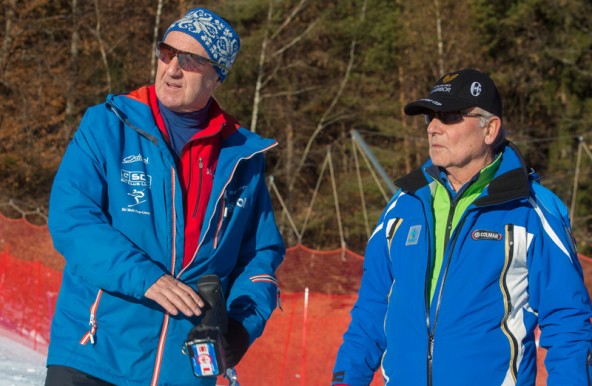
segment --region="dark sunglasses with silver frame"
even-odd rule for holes
[[[444,112],[440,111],[431,111],[425,114],[425,121],[428,126],[434,118],[438,119],[441,122],[446,125],[456,124],[462,122],[465,117],[485,117],[484,115],[476,113],[471,113],[459,111]]]
[[[217,66],[227,71],[230,71],[227,67],[215,61],[197,54],[181,51],[161,41],[156,45],[156,54],[157,58],[167,64],[176,56],[178,59],[179,65],[182,70],[194,72],[201,72],[205,69],[207,65]]]

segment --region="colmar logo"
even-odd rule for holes
[[[499,241],[503,238],[502,234],[496,232],[484,230],[477,230],[473,231],[471,236],[473,240],[484,240]]]

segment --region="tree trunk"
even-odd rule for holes
[[[71,0],[71,25],[72,27],[70,45],[70,67],[67,82],[66,102],[65,111],[64,140],[68,142],[73,132],[76,113],[75,108],[77,100],[77,92],[76,88],[79,72],[79,56],[80,36],[79,31],[78,8],[77,0]]]

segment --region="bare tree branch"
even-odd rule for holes
[[[338,90],[333,99],[319,120],[315,130],[308,141],[300,161],[294,173],[289,186],[289,190],[292,189],[296,179],[295,176],[297,176],[304,165],[313,144],[319,133],[326,127],[334,121],[328,121],[328,117],[339,101],[342,94],[349,80],[355,57],[355,51],[357,43],[357,36],[354,36],[350,48],[349,58],[345,73],[342,79]],[[360,17],[360,23],[364,22],[367,6],[367,0],[364,0]]]
[[[111,77],[110,70],[104,42],[101,33],[101,25],[100,10],[98,0],[94,0],[94,4],[96,19],[96,25],[94,30],[89,28],[90,33],[96,38],[99,44],[99,49],[101,54],[101,58],[104,66],[105,67],[107,87],[108,92],[112,92]]]
[[[2,51],[0,54],[0,70],[3,78],[8,62],[9,52],[13,39],[13,22],[16,15],[16,0],[6,0],[5,7],[6,7],[5,26],[4,38],[2,40]]]
[[[275,51],[272,55],[273,56],[277,56],[281,54],[285,51],[290,48],[304,38],[312,29],[317,23],[320,19],[317,19],[308,26],[306,30],[295,38],[289,43],[281,48]]]
[[[282,24],[270,38],[269,40],[271,41],[275,39],[283,30],[285,28],[289,25],[297,14],[303,9],[305,4],[307,0],[301,0],[299,4],[293,9],[291,13]]]
[[[267,19],[267,25],[262,43],[261,48],[258,66],[258,72],[255,89],[251,121],[250,130],[256,132],[259,107],[262,98],[261,93],[263,86],[264,66],[268,41],[269,27],[270,29],[273,7],[273,0],[270,0],[269,3]]]
[[[439,0],[434,0],[434,6],[436,14],[436,22],[438,54],[438,64],[439,74],[444,74],[443,49],[443,41],[441,24],[442,20],[441,11]]]
[[[258,66],[258,72],[253,100],[253,104],[250,129],[251,131],[256,132],[258,120],[259,108],[261,102],[263,98],[261,94],[264,87],[273,79],[281,66],[276,65],[272,72],[266,76],[265,71],[265,65],[267,54],[267,48],[270,42],[274,40],[294,19],[297,14],[304,8],[307,0],[301,0],[292,10],[290,14],[278,28],[270,38],[269,35],[273,13],[273,0],[270,0],[268,8],[267,25],[261,47]],[[315,21],[300,35],[294,39],[289,43],[278,50],[276,50],[272,56],[279,55],[296,44],[310,31],[317,21]]]
[[[76,94],[75,88],[79,70],[79,52],[80,38],[78,18],[78,11],[77,0],[71,0],[72,30],[70,44],[70,66],[67,79],[67,88],[65,113],[64,140],[68,140],[71,136],[73,129],[72,121],[75,114]]]
[[[151,55],[151,66],[150,79],[154,79],[156,71],[156,56],[154,55],[156,48],[156,43],[157,45],[160,23],[161,14],[162,12],[163,0],[158,0],[157,9],[155,20],[153,36],[153,41]]]
[[[261,98],[271,98],[285,96],[291,96],[298,95],[312,91],[322,88],[321,86],[313,86],[309,87],[293,91],[283,91],[275,93],[271,93],[263,94],[262,93]]]

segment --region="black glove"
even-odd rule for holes
[[[249,337],[248,333],[241,323],[233,319],[229,318],[228,321],[228,332],[222,337],[226,368],[235,367],[245,354],[249,347]]]

